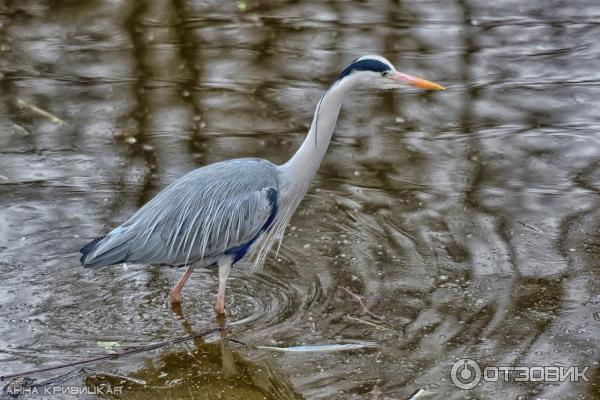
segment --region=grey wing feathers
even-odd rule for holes
[[[112,231],[105,237],[83,248],[88,250],[82,257],[82,264],[87,267],[110,265],[121,262],[154,263],[181,265],[218,256],[230,249],[252,241],[272,217],[276,209],[272,194],[278,190],[277,169],[269,161],[254,159],[240,159],[213,164],[188,173],[163,190],[125,223]]]

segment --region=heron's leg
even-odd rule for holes
[[[182,277],[177,283],[170,293],[170,298],[171,302],[176,303],[180,303],[182,300],[182,291],[183,287],[189,278],[193,270],[193,269],[190,265]]]
[[[233,259],[229,258],[219,260],[218,264],[219,268],[219,283],[217,299],[216,306],[216,310],[217,314],[225,314],[225,294],[226,282],[230,272]]]

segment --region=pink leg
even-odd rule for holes
[[[222,285],[219,281],[219,287],[217,296],[216,309],[217,314],[225,314],[225,285]]]
[[[225,306],[225,292],[226,282],[230,272],[232,264],[232,260],[228,258],[229,259],[224,260],[220,260],[218,264],[219,266],[219,285],[217,297],[216,307],[216,311],[218,315],[223,315],[226,313]]]
[[[180,303],[182,300],[182,291],[183,287],[189,278],[193,270],[192,266],[188,268],[182,277],[177,283],[170,293],[170,298],[171,302],[176,303]]]

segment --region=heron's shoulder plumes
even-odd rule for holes
[[[254,159],[239,159],[216,163],[193,171],[178,179],[158,194],[125,223],[111,232],[102,240],[85,249],[89,251],[83,260],[84,265],[97,266],[108,265],[120,262],[155,263],[174,265],[190,264],[197,261],[214,262],[215,258],[252,241],[273,216],[277,203],[278,177],[276,167],[266,160]]]

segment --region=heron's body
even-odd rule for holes
[[[181,291],[195,266],[219,265],[219,286],[217,309],[220,313],[224,311],[225,284],[232,265],[250,253],[255,255],[253,270],[258,269],[276,240],[282,238],[285,228],[306,192],[328,148],[343,101],[349,91],[359,86],[374,86],[380,89],[399,86],[391,80],[439,90],[439,85],[398,73],[387,60],[376,56],[366,56],[354,62],[344,70],[320,100],[310,130],[301,147],[287,163],[277,166],[266,160],[248,158],[218,162],[193,171],[180,178],[163,190],[128,220],[104,237],[96,239],[82,248],[81,262],[86,267],[98,267],[125,262],[163,264],[179,266],[190,266],[171,293],[171,301],[181,301]],[[373,83],[375,76],[381,76],[382,81]],[[395,74],[389,79],[387,72]]]
[[[237,159],[217,163],[192,171],[174,182],[162,191],[122,225],[115,229],[95,245],[93,249],[81,257],[85,266],[94,267],[116,264],[121,262],[166,264],[176,266],[186,265],[207,266],[216,263],[220,257],[231,256],[237,261],[242,258],[272,224],[278,209],[279,178],[276,166],[268,161],[259,159]],[[210,231],[210,235],[202,234]]]

